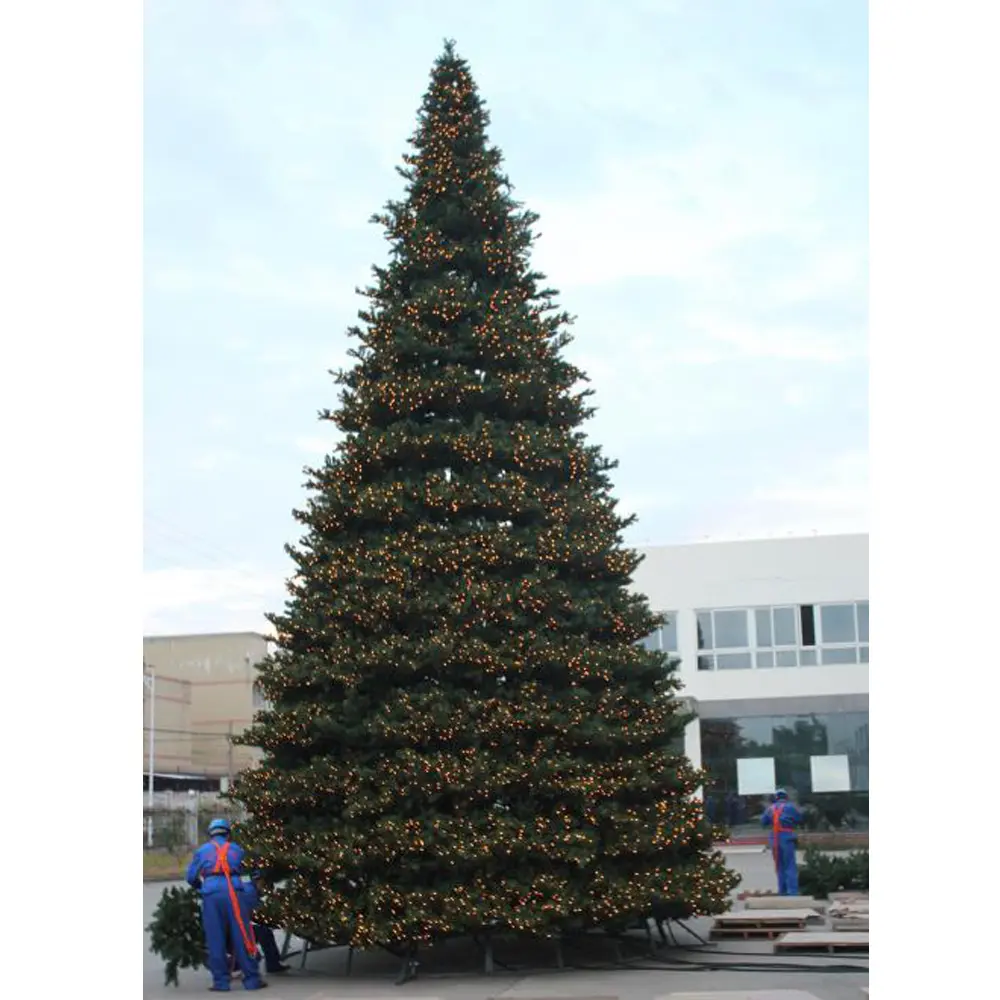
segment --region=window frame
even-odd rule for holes
[[[667,625],[660,625],[652,632],[640,639],[637,643],[647,649],[653,651],[664,652],[674,657],[679,657],[680,653],[679,646],[678,625],[679,613],[675,611],[671,612],[664,611],[657,613],[667,619],[671,626],[674,634],[674,648],[668,648],[664,641]],[[651,637],[655,637],[655,645],[651,647],[644,645]]]
[[[704,607],[694,609],[696,628],[696,664],[699,671],[719,671],[717,657],[729,654],[749,654],[751,666],[720,668],[724,670],[753,669],[789,669],[793,667],[868,665],[870,654],[870,642],[861,638],[861,605],[869,605],[869,598],[797,604],[784,603],[775,605]],[[828,642],[823,637],[822,608],[851,606],[853,614],[855,640]],[[721,647],[716,644],[717,629],[715,615],[720,612],[741,612],[746,616],[747,646],[735,647]],[[791,611],[795,635],[795,644],[778,643],[775,612]],[[802,610],[811,606],[813,617],[814,644],[807,647],[802,644]],[[771,644],[764,646],[759,643],[758,615],[766,612]],[[846,650],[854,650],[854,659],[842,663],[824,662],[824,652],[833,660],[843,656]],[[703,644],[702,616],[707,616],[710,641]],[[795,663],[778,664],[779,659],[788,659],[788,654],[794,654]]]
[[[262,690],[258,680],[254,680],[252,685],[251,702],[252,712],[267,711],[273,709],[273,703],[267,699]]]
[[[757,669],[754,644],[756,623],[755,617],[751,612],[755,609],[748,607],[695,608],[697,669],[701,671],[714,671],[725,672]],[[727,646],[723,647],[715,645],[716,628],[715,613],[727,613],[740,612],[744,614],[748,646]],[[742,654],[749,657],[749,667],[719,667],[717,657]],[[701,646],[702,634],[700,620],[700,615],[708,615],[711,628],[711,646]]]
[[[862,646],[868,647],[870,643],[861,641],[860,615],[859,608],[861,604],[868,604],[868,599],[860,600],[850,601],[832,601],[814,605],[815,622],[817,643],[815,647],[820,665],[831,666],[858,665],[862,663],[861,658],[861,652]],[[851,606],[855,637],[853,641],[827,641],[823,634],[822,613],[822,608]],[[835,656],[837,651],[854,649],[854,658],[852,662],[838,663],[832,662],[824,663],[824,653],[829,652]]]

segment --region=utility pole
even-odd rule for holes
[[[233,736],[233,723],[231,719],[228,724],[228,742],[227,765],[228,780],[227,781],[227,791],[232,788],[234,765]]]
[[[149,708],[148,743],[148,760],[147,799],[149,816],[147,826],[147,846],[152,847],[153,841],[154,772],[155,758],[155,668],[144,663],[144,686],[148,693]]]

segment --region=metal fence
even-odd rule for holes
[[[222,816],[236,823],[242,818],[242,813],[234,803],[220,798],[218,794],[197,792],[183,793],[154,793],[152,809],[144,796],[143,821],[143,845],[145,849],[163,849],[173,854],[181,853],[207,840],[207,828],[213,817]]]

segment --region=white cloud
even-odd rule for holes
[[[259,629],[265,626],[264,612],[277,609],[282,599],[283,582],[279,576],[247,568],[217,569],[170,568],[144,572],[144,628],[147,634],[205,630],[222,631],[245,628]]]
[[[231,463],[239,457],[238,453],[230,449],[221,449],[198,453],[192,459],[191,464],[194,469],[201,472],[211,472],[226,464]]]
[[[228,261],[220,268],[158,267],[153,270],[149,280],[150,286],[160,292],[183,293],[212,291],[247,299],[272,301],[298,305],[332,306],[342,308],[349,305],[353,297],[350,279],[325,270],[315,268],[296,271],[294,275],[281,274],[260,258],[235,258]]]
[[[214,600],[225,600],[238,596],[249,595],[262,596],[274,589],[275,576],[244,568],[222,569],[201,569],[169,568],[145,572],[144,577],[145,603],[147,613],[157,613],[161,611]]]
[[[844,245],[828,249],[814,249],[802,257],[802,269],[797,273],[783,273],[766,281],[768,300],[776,304],[790,304],[814,302],[821,299],[841,298],[864,305],[867,295],[867,257],[863,245],[851,246]]]
[[[331,438],[325,438],[317,436],[299,436],[294,441],[294,446],[300,451],[310,456],[319,458],[324,457],[334,449],[337,439]]]
[[[774,537],[867,532],[869,521],[868,457],[866,450],[856,449],[841,454],[833,459],[808,465],[800,472],[786,477],[773,486],[760,486],[731,507],[719,521],[704,532],[713,540],[737,538]]]
[[[693,332],[730,348],[729,357],[762,358],[830,363],[864,358],[867,354],[867,337],[864,328],[838,330],[832,333],[821,332],[807,326],[769,325],[761,321],[740,319],[729,311],[693,311],[686,316],[685,326]]]
[[[814,469],[804,477],[800,474],[786,479],[776,487],[758,489],[751,495],[751,501],[786,505],[818,511],[836,516],[846,515],[867,518],[869,499],[868,473],[869,463],[867,451],[855,450],[839,455],[823,470]]]
[[[809,395],[807,390],[802,385],[789,385],[785,390],[782,397],[784,402],[789,406],[795,408],[802,407],[807,402]]]
[[[659,512],[676,505],[679,499],[675,493],[667,488],[662,490],[637,491],[627,490],[614,492],[618,500],[617,513],[622,516],[636,515],[641,520],[654,513]]]
[[[241,0],[235,7],[235,12],[239,21],[249,26],[268,28],[277,23],[281,16],[280,6],[276,0]]]
[[[748,159],[737,141],[730,144],[704,142],[675,153],[605,160],[598,188],[592,194],[538,204],[540,238],[535,252],[538,265],[558,286],[590,285],[644,277],[710,280],[717,269],[713,257],[724,248],[756,236],[803,233],[816,196],[808,173],[791,170],[781,159],[763,153]]]

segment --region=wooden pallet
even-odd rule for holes
[[[793,910],[802,909],[817,910],[826,909],[828,903],[824,900],[817,900],[810,896],[773,896],[771,897],[751,897],[746,899],[744,904],[745,910]]]
[[[745,940],[772,940],[785,933],[796,930],[804,930],[809,919],[818,917],[816,911],[800,909],[798,910],[751,910],[734,912],[716,917],[715,923],[710,932],[710,938],[714,940],[735,938]]]
[[[710,940],[716,941],[721,940],[775,940],[790,932],[789,927],[775,927],[766,926],[757,928],[749,927],[715,927],[710,930],[709,935]],[[798,929],[802,929],[803,925],[798,925]]]
[[[813,932],[792,932],[781,935],[775,942],[774,947],[775,953],[781,953],[799,951],[828,952],[863,952],[867,954],[869,950],[869,934],[865,932],[833,932],[827,933],[811,931]]]
[[[716,916],[714,927],[744,927],[790,925],[804,926],[806,921],[819,916],[816,910],[805,908],[791,909],[751,910],[736,911]]]
[[[852,931],[869,932],[869,922],[867,916],[860,918],[831,918],[830,924],[833,930],[840,932]]]

